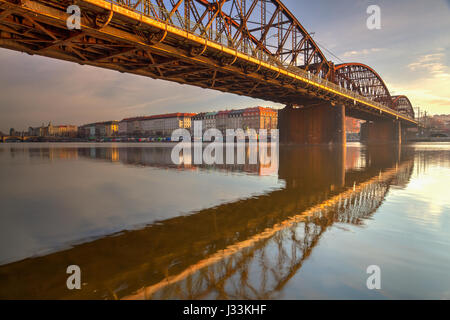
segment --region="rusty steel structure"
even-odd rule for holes
[[[398,95],[400,96],[393,96],[392,99],[393,108],[401,113],[405,114],[411,118],[415,118],[415,112],[413,107],[410,101],[407,96],[402,95]]]
[[[312,105],[324,102],[343,105],[362,119],[371,120],[374,116],[398,120],[408,126],[417,124],[411,113],[400,112],[395,109],[386,86],[379,75],[369,67],[360,64],[342,65],[336,66],[325,57],[324,53],[298,20],[280,0],[63,0],[0,0],[0,47],[133,74],[232,93],[290,105],[294,104]],[[81,8],[81,30],[71,30],[66,26],[71,13],[66,10],[73,3]]]
[[[346,63],[335,66],[335,73],[336,81],[342,86],[353,91],[355,91],[364,96],[388,106],[392,108],[392,98],[386,85],[378,73],[369,66],[359,63]]]

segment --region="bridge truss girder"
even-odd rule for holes
[[[408,97],[407,97],[403,95],[398,95],[400,96],[393,96],[392,98],[393,104],[393,108],[399,112],[404,114],[412,118],[415,118],[415,112],[413,107]]]
[[[335,66],[335,82],[339,84],[343,87],[351,90],[370,99],[381,103],[389,107],[392,107],[392,97],[385,83],[379,74],[369,66],[359,63],[346,63]]]
[[[128,10],[116,7],[112,10],[111,2],[91,0],[78,0],[77,4],[82,8],[81,31],[69,31],[66,25],[67,15],[66,8],[70,2],[51,0],[21,0],[19,6],[16,0],[0,0],[0,47],[133,74],[232,93],[290,105],[314,105],[327,101],[334,105],[342,103],[364,119],[368,117],[399,117],[393,113],[385,112],[328,88],[325,80],[306,80],[292,76],[291,69],[281,68],[282,62],[278,58],[294,64],[291,68],[304,69],[330,79],[335,79],[333,64],[328,62],[314,42],[300,24],[280,1],[254,1],[248,6],[245,1],[217,1],[209,4],[202,0],[157,1],[159,8],[151,1],[112,1],[125,6]],[[300,53],[306,57],[308,61],[290,58],[287,43],[291,43],[292,38]],[[260,19],[260,28],[249,27],[257,11],[265,13]],[[142,12],[152,12],[154,22],[142,21]],[[276,38],[283,46],[272,46],[268,44]],[[228,48],[230,38],[233,46],[240,46],[239,51]],[[247,55],[241,52],[247,41],[249,50]],[[270,15],[269,4],[279,13]],[[168,26],[175,25],[177,20],[179,26],[168,31]],[[409,125],[415,122],[400,116]],[[224,34],[219,42],[215,41],[220,34]],[[194,16],[195,26],[189,23]],[[224,26],[231,31],[221,31]],[[182,32],[182,26],[190,31]],[[200,33],[202,37],[192,38]],[[215,35],[212,30],[220,30]],[[310,77],[305,72],[303,77]],[[265,44],[262,48],[257,44]],[[235,12],[240,8],[241,13]],[[273,37],[276,32],[279,36]]]
[[[139,10],[162,21],[168,21],[190,32],[206,36],[211,40],[225,44],[231,48],[240,49],[250,55],[256,56],[259,52],[263,52],[281,64],[298,67],[311,72],[324,78],[331,78],[333,69],[319,47],[297,19],[280,0],[151,0],[124,0],[119,2],[133,9]]]
[[[58,1],[50,1],[52,6],[36,1],[22,0],[22,6],[17,6],[14,0],[0,0],[0,7],[0,46],[20,51],[99,67],[186,84],[267,100],[288,104],[295,103],[302,99],[317,102],[324,97],[330,99],[331,95],[313,86],[292,79],[272,70],[267,70],[249,62],[218,51],[202,48],[197,44],[172,34],[162,34],[160,30],[136,25],[125,17],[115,15],[108,24],[101,21],[108,21],[108,11],[86,6],[81,1],[77,2],[82,8],[82,31],[71,31],[67,29],[66,20],[68,16],[65,11],[66,6]],[[35,15],[42,11],[45,15]]]

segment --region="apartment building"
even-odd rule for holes
[[[228,114],[231,112],[228,110],[224,110],[226,111],[219,111],[216,116],[216,128],[222,132],[224,134],[228,126]]]
[[[260,130],[261,129],[265,129],[269,130],[278,128],[278,111],[271,108],[256,107],[254,108],[249,108],[244,110],[243,117],[243,127],[245,130],[250,129]]]
[[[278,129],[278,111],[271,108],[256,107],[254,108],[232,110],[223,110],[218,112],[206,113],[201,113],[193,117],[193,121],[202,121],[203,132],[212,128],[216,128],[225,134],[227,129],[242,129],[245,131],[249,129],[254,129],[257,131],[261,129]]]
[[[180,129],[185,129],[189,130],[191,127],[191,118],[196,114],[188,113],[174,113],[170,114],[167,114],[148,116],[123,119],[119,124],[119,132],[121,136],[145,136],[166,137],[170,137],[175,130]]]
[[[32,136],[43,137],[75,137],[77,134],[78,129],[77,126],[71,125],[53,125],[50,123],[46,126],[42,125],[41,127],[29,127],[28,131],[28,135]]]
[[[78,135],[81,137],[110,137],[117,136],[119,129],[119,121],[112,121],[100,122],[88,124],[79,127],[78,131]]]
[[[216,120],[218,112],[209,112],[207,113],[203,112],[205,113],[200,113],[192,117],[191,120],[192,124],[195,121],[200,122],[202,123],[202,127],[203,133],[208,130],[217,128],[217,124]]]

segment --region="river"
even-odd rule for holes
[[[276,163],[245,165],[174,165],[171,160],[172,145],[104,143],[2,143],[0,149],[0,299],[356,299],[450,299],[450,143],[419,143],[401,146],[365,146],[350,142],[346,148],[281,146]],[[80,266],[82,290],[67,290],[68,265]],[[369,266],[379,267],[381,288],[370,290],[367,284]]]

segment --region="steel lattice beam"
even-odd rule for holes
[[[379,116],[403,119],[408,125],[416,122],[408,114],[399,113],[342,91],[331,80],[345,86],[345,81],[359,85],[349,87],[363,98],[368,97],[391,108],[392,103],[385,103],[388,91],[380,77],[372,77],[376,73],[370,68],[354,70],[346,75],[327,60],[316,43],[287,8],[278,0],[211,0],[131,0],[127,1],[81,0],[76,1],[82,10],[82,31],[68,30],[66,8],[69,2],[53,0],[21,0],[19,6],[16,0],[0,0],[0,47],[134,74],[233,93],[290,105],[309,103],[316,104],[325,100],[333,104],[339,103],[360,111],[364,117]]]

